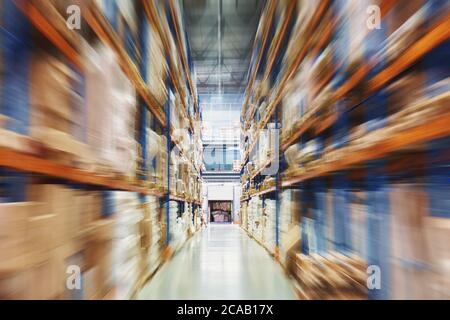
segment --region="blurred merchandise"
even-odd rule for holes
[[[69,300],[153,298],[264,299],[279,298],[322,299],[450,299],[450,94],[450,2],[445,0],[265,0],[247,1],[143,0],[2,0],[0,8],[0,299],[65,299]]]
[[[1,44],[0,166],[0,299],[132,299],[165,261],[169,246],[167,232],[175,238],[174,246],[181,247],[197,230],[202,192],[198,169],[202,160],[199,127],[194,127],[192,119],[200,110],[192,105],[195,101],[185,87],[174,87],[167,82],[169,75],[183,81],[191,71],[178,65],[176,70],[171,70],[164,44],[169,38],[173,62],[180,60],[177,48],[163,9],[168,3],[150,3],[152,16],[145,16],[142,1],[86,1],[42,0],[19,1],[6,0],[0,3]],[[179,217],[179,212],[165,212],[161,199],[166,196],[182,197],[174,202],[185,204],[186,212]],[[81,12],[79,28],[69,29],[69,6],[77,6]],[[174,17],[181,19],[182,12],[178,10]],[[189,125],[191,137],[185,136]],[[197,145],[190,151],[194,138]]]
[[[284,60],[280,66],[264,62],[259,70],[250,69],[250,81],[247,88],[242,115],[247,143],[243,145],[241,212],[245,212],[244,229],[257,238],[253,225],[258,212],[255,201],[274,201],[279,208],[273,233],[277,238],[275,248],[270,251],[296,281],[297,294],[304,299],[448,299],[448,290],[442,277],[446,274],[444,247],[440,245],[446,234],[445,219],[449,217],[448,194],[449,92],[450,69],[445,62],[449,56],[449,6],[447,1],[381,1],[338,0],[334,1],[305,1],[267,2],[261,19],[262,24],[271,13],[275,20],[272,27],[260,24],[250,66],[257,61]],[[273,120],[280,121],[279,173],[264,174],[269,165],[260,159],[265,143],[264,130]],[[369,289],[370,267],[380,271],[380,287]],[[272,187],[266,186],[268,178],[276,181]],[[263,74],[270,74],[271,81],[265,83]],[[431,239],[430,227],[436,232],[436,238]],[[280,38],[286,46],[277,46]],[[291,18],[284,12],[292,10]],[[438,222],[443,226],[436,230]]]

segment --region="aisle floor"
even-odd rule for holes
[[[252,239],[238,225],[211,225],[193,237],[170,261],[159,270],[150,282],[146,284],[139,294],[137,299],[259,299],[296,299],[290,280],[285,275],[282,269],[264,249]]]

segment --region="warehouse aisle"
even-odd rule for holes
[[[269,256],[265,250],[236,225],[211,225],[208,229],[201,232],[190,241],[170,262],[165,265],[143,289],[138,296],[139,299],[296,299],[289,279],[284,274],[280,266]]]

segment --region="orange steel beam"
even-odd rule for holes
[[[64,38],[31,2],[23,0],[14,0],[16,5],[29,19],[34,26],[54,45],[74,64],[77,69],[83,71],[83,66],[79,54]]]
[[[155,190],[148,189],[144,187],[121,180],[107,177],[79,169],[62,165],[36,156],[18,152],[8,149],[0,148],[0,167],[6,167],[20,171],[45,175],[59,178],[75,182],[106,187],[112,189],[129,191],[152,195],[162,196],[162,194]]]

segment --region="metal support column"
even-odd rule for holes
[[[165,134],[166,132],[167,150],[167,157],[168,155],[167,164],[167,189],[165,205],[166,217],[166,245],[170,245],[170,169],[171,147],[171,136],[170,132],[171,124],[171,105],[169,97],[166,102],[164,107],[165,111],[166,123],[166,127]],[[166,81],[169,88],[169,96],[170,98],[170,93],[171,87],[170,80]]]
[[[6,129],[24,135],[28,134],[29,128],[30,105],[29,104],[29,76],[32,54],[32,29],[28,19],[18,8],[13,1],[3,1],[1,13],[2,28],[0,28],[0,53],[2,57],[4,67],[0,89],[0,113],[9,118],[6,125]],[[0,195],[1,201],[12,202],[20,202],[26,200],[26,187],[28,174],[26,173],[0,168],[0,181],[2,190]]]

